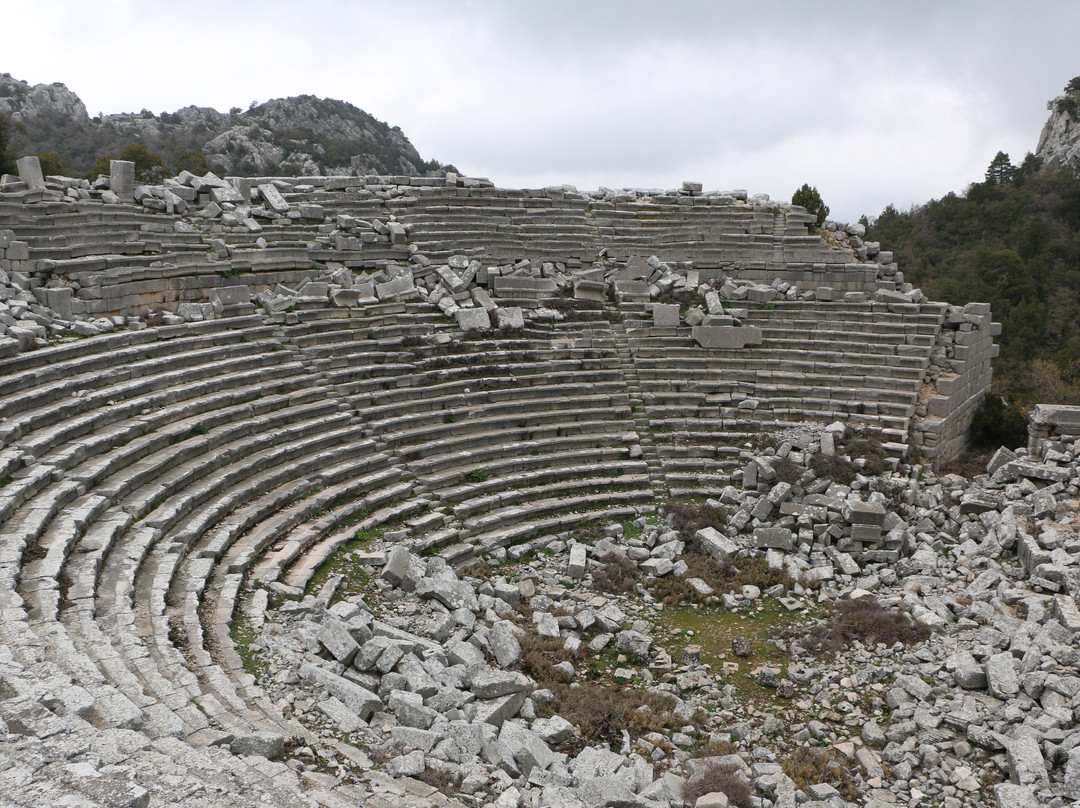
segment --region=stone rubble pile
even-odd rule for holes
[[[732,487],[713,505],[727,508],[727,523],[697,531],[695,545],[726,564],[759,555],[789,574],[789,586],[716,591],[700,578],[689,581],[707,605],[746,617],[748,627],[770,600],[811,622],[829,603],[866,596],[904,612],[934,633],[914,647],[855,644],[836,655],[819,659],[800,647],[801,632],[773,644],[792,655],[787,663],[765,663],[751,673],[774,702],[766,707],[742,699],[737,664],[718,670],[701,664],[698,650],[669,653],[671,634],[660,628],[665,610],[639,583],[636,596],[602,595],[592,577],[610,558],[630,559],[644,582],[687,575],[687,541],[675,530],[644,516],[634,521],[635,538],[615,523],[589,543],[561,533],[495,552],[488,580],[459,576],[439,558],[421,558],[400,545],[356,556],[376,574],[368,592],[327,605],[334,587],[256,615],[261,633],[255,646],[269,672],[262,683],[281,708],[322,733],[345,732],[393,777],[444,777],[465,804],[504,806],[681,806],[685,783],[707,764],[690,751],[711,741],[732,743],[735,750],[714,760],[753,785],[759,806],[849,806],[826,781],[800,791],[780,766],[799,745],[827,746],[848,759],[865,805],[1026,806],[1080,804],[1080,611],[1080,440],[1043,442],[1036,455],[1000,450],[980,478],[933,477],[917,466],[877,476],[857,474],[849,486],[816,479],[806,489],[769,478],[779,460],[798,461],[799,445],[840,444],[836,429],[790,435],[780,449],[749,453],[741,490]],[[571,717],[548,713],[553,693],[519,671],[529,634],[559,640],[575,661],[559,663],[570,682],[585,683],[595,672],[588,661],[606,652],[609,682],[668,694],[687,726],[670,734],[625,735],[619,750],[583,745]],[[855,551],[857,544],[881,538],[896,548]],[[732,650],[736,662],[752,645],[741,638]],[[270,594],[300,598],[280,584]],[[708,717],[704,726],[692,725],[699,709]]]
[[[76,318],[72,313],[72,289],[55,280],[44,287],[29,275],[29,255],[27,243],[16,240],[12,231],[0,229],[0,358],[49,345],[51,340],[65,336],[90,336],[128,325],[128,318],[123,317],[84,319]]]

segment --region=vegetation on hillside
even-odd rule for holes
[[[15,169],[14,159],[9,153],[8,148],[10,124],[6,116],[0,114],[0,174],[7,173],[14,173]]]
[[[922,289],[929,298],[959,305],[974,301],[990,302],[995,320],[1003,323],[999,358],[995,364],[994,388],[1013,405],[1026,408],[1036,403],[1080,403],[1080,177],[1074,167],[1046,170],[1031,153],[1016,167],[1005,153],[999,152],[991,163],[982,182],[973,183],[963,194],[952,193],[903,213],[890,204],[876,219],[868,220],[867,240],[880,241],[883,249],[893,250],[907,281]]]

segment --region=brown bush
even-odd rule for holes
[[[521,670],[542,686],[569,681],[570,676],[552,669],[552,665],[571,660],[571,655],[564,647],[564,641],[560,638],[544,637],[530,631],[522,638],[518,638],[521,649]]]
[[[704,771],[687,782],[683,787],[683,799],[690,805],[694,805],[700,797],[713,792],[720,792],[726,795],[730,804],[742,808],[749,808],[755,788],[738,773],[730,769],[719,766],[714,763],[706,766]]]
[[[854,480],[856,471],[854,465],[848,460],[837,455],[830,456],[815,452],[810,459],[810,467],[817,477],[826,477],[845,486]]]
[[[609,685],[589,682],[573,687],[559,684],[552,687],[554,698],[539,709],[546,716],[557,714],[580,728],[580,737],[576,742],[582,746],[595,743],[621,744],[624,728],[635,738],[653,731],[668,735],[689,723],[700,728],[705,715],[699,713],[688,722],[674,715],[675,699],[669,695],[640,689],[614,689]]]
[[[670,521],[673,527],[684,541],[690,542],[694,541],[694,534],[699,530],[708,526],[719,528],[726,524],[726,511],[721,507],[711,507],[704,502],[683,501],[671,503],[666,506],[666,516],[670,517]]]
[[[925,640],[930,633],[927,627],[914,621],[908,614],[887,609],[870,596],[857,599],[841,601],[834,606],[825,624],[813,627],[809,631],[794,628],[788,635],[798,639],[801,646],[818,656],[822,656],[839,651],[854,639],[871,646],[879,642],[889,646],[899,642],[907,646]]]
[[[781,761],[781,769],[795,783],[796,789],[805,790],[812,784],[827,783],[835,787],[845,800],[854,801],[859,795],[856,776],[853,774],[851,764],[839,752],[831,747],[800,747]]]
[[[596,590],[609,594],[633,594],[636,590],[636,585],[639,575],[638,566],[626,556],[613,554],[606,558],[600,567],[593,572],[593,585]]]
[[[806,470],[806,468],[785,457],[778,460],[772,464],[778,480],[784,482],[791,484],[795,484]]]
[[[695,547],[684,554],[682,560],[687,564],[688,573],[680,579],[670,576],[655,579],[649,586],[651,594],[657,599],[671,606],[687,603],[705,604],[707,598],[702,596],[686,580],[692,578],[700,578],[713,589],[717,595],[735,591],[745,585],[754,585],[764,590],[781,583],[787,588],[791,586],[792,581],[786,570],[770,568],[764,557],[756,556],[720,563]]]

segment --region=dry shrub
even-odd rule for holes
[[[854,480],[856,471],[854,465],[848,460],[837,455],[827,455],[816,453],[810,457],[810,467],[816,476],[830,479],[843,485],[847,485]]]
[[[703,716],[699,714],[687,722],[673,714],[675,699],[669,695],[640,689],[614,689],[609,685],[597,683],[583,683],[577,686],[557,685],[551,688],[555,697],[540,708],[544,716],[557,714],[578,727],[581,736],[575,740],[581,746],[598,743],[622,745],[622,732],[625,728],[634,738],[652,732],[669,734],[688,724],[700,727]]]
[[[688,573],[680,579],[670,575],[655,579],[649,586],[650,592],[655,598],[671,606],[689,603],[705,604],[707,599],[697,592],[686,580],[693,578],[700,578],[713,589],[715,596],[735,591],[746,585],[754,585],[763,591],[778,584],[783,584],[785,589],[790,587],[792,582],[786,570],[770,568],[765,558],[760,556],[747,557],[728,562],[719,562],[698,549],[692,549],[685,553],[682,559],[688,566]]]
[[[726,523],[726,511],[721,507],[710,507],[707,503],[701,502],[685,501],[671,503],[666,506],[666,516],[670,517],[672,526],[684,541],[690,542],[694,540],[694,534],[703,527],[711,526],[718,529]]]
[[[857,599],[841,601],[832,608],[826,624],[814,627],[807,631],[796,629],[789,636],[799,638],[799,644],[816,655],[822,656],[839,651],[847,644],[856,639],[868,646],[880,643],[890,646],[898,642],[908,645],[925,640],[930,633],[927,627],[914,621],[908,614],[886,609],[877,601],[869,596]]]
[[[874,475],[883,473],[889,469],[885,461],[885,452],[883,446],[884,434],[881,430],[868,428],[856,431],[849,427],[845,431],[842,441],[843,451],[850,456],[865,459],[864,473]]]
[[[791,484],[795,484],[806,470],[804,467],[785,457],[778,460],[772,464],[778,480],[784,482]]]
[[[981,474],[985,474],[987,465],[994,450],[969,448],[953,459],[941,466],[940,471],[941,475],[956,474],[969,480]]]
[[[832,747],[800,747],[781,761],[781,769],[795,784],[796,788],[805,791],[809,786],[820,783],[827,783],[835,787],[845,800],[854,801],[859,796],[858,783],[852,769],[851,763]]]
[[[463,776],[460,772],[455,772],[442,768],[432,768],[429,764],[416,778],[448,796],[455,795],[460,786]]]
[[[600,567],[593,572],[593,585],[596,590],[609,594],[633,594],[636,590],[636,583],[639,576],[639,571],[637,565],[625,555],[613,554],[606,558]]]
[[[530,631],[522,638],[518,638],[521,649],[521,670],[532,678],[541,686],[566,682],[570,676],[552,669],[552,665],[571,660],[571,655],[564,647],[564,640],[560,638],[544,637]]]
[[[713,792],[720,792],[726,795],[730,804],[742,808],[749,808],[755,787],[737,772],[714,763],[706,766],[704,771],[683,785],[683,796],[688,805],[694,805],[700,797]]]

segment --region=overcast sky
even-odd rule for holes
[[[31,83],[63,82],[81,97],[90,112],[171,111],[190,104],[226,109],[303,93],[346,100],[404,131],[420,152],[504,186],[675,187],[684,179],[702,181],[708,189],[742,188],[786,200],[804,181],[816,186],[838,221],[878,214],[888,202],[904,209],[979,180],[999,148],[1018,162],[1035,147],[1051,100],[1080,69],[1080,4],[1074,0],[999,3],[995,0],[863,0],[856,2],[681,0],[350,0],[167,2],[133,0],[3,0],[6,35],[0,55],[0,70]]]

